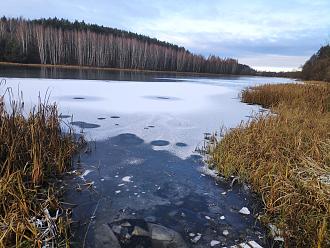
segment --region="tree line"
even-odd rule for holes
[[[192,53],[184,48],[146,36],[112,28],[95,25],[77,21],[71,22],[67,20],[54,18],[50,19],[27,20],[22,18],[10,18],[2,17],[0,20],[0,61],[10,62],[61,65],[74,65],[130,69],[207,73],[255,75],[256,71],[246,65],[240,64],[236,59],[226,58],[222,58],[212,55],[206,57]]]
[[[330,82],[330,44],[323,46],[319,49],[317,53],[311,56],[311,57],[303,66],[301,75],[303,79],[307,80],[311,80],[326,81]]]

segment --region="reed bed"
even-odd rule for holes
[[[266,224],[272,223],[282,232],[277,235],[284,237],[286,247],[330,247],[330,114],[329,110],[330,96],[330,84],[318,82],[307,82],[303,84],[290,84],[264,85],[245,89],[240,96],[242,101],[251,104],[258,104],[271,109],[271,113],[263,113],[257,114],[247,122],[241,124],[237,127],[225,132],[223,138],[215,143],[209,145],[210,164],[216,167],[223,175],[228,177],[234,175],[239,177],[240,181],[249,183],[253,190],[259,194],[265,206],[265,210],[260,219]]]
[[[16,101],[12,100],[5,106],[4,100],[5,96],[12,97],[9,90],[2,85],[1,89],[6,89],[0,98],[0,247],[63,247],[68,246],[68,227],[70,223],[68,212],[62,208],[59,201],[60,191],[58,176],[64,173],[71,166],[71,158],[77,147],[73,133],[62,131],[57,106],[41,102],[27,114],[23,113],[24,103],[20,98]]]

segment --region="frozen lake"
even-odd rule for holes
[[[205,133],[212,133],[219,130],[222,126],[233,127],[242,120],[246,120],[253,112],[258,111],[258,107],[242,104],[238,98],[240,90],[248,86],[270,82],[286,82],[288,79],[276,78],[246,77],[221,77],[217,78],[201,77],[186,78],[182,77],[168,78],[158,77],[153,81],[120,81],[98,80],[60,79],[21,78],[7,78],[7,86],[11,87],[14,93],[22,90],[26,108],[36,103],[39,95],[43,97],[49,93],[49,103],[57,102],[63,121],[74,124],[77,132],[83,131],[88,139],[101,140],[123,133],[133,133],[147,142],[151,142],[155,140],[165,140],[170,143],[165,146],[155,146],[154,149],[166,149],[181,157],[187,157],[201,144]],[[176,143],[186,144],[178,147]]]
[[[64,122],[73,124],[77,132],[83,132],[88,140],[96,141],[91,153],[81,153],[81,163],[74,167],[84,176],[77,174],[67,180],[67,190],[65,201],[76,204],[72,217],[77,221],[74,240],[75,247],[99,247],[100,237],[108,236],[101,227],[104,223],[113,229],[124,228],[121,224],[130,225],[152,223],[164,226],[179,233],[188,247],[206,247],[217,243],[219,247],[232,245],[253,240],[267,247],[264,231],[256,221],[255,217],[257,204],[249,190],[237,185],[231,188],[224,182],[207,174],[201,157],[193,151],[203,144],[204,133],[213,133],[223,126],[230,128],[249,118],[252,112],[259,111],[259,107],[247,105],[240,102],[238,96],[240,91],[245,87],[265,83],[280,83],[293,81],[281,78],[206,76],[186,76],[171,74],[132,74],[77,72],[70,73],[59,71],[55,74],[32,70],[20,70],[16,73],[10,70],[0,70],[0,78],[5,78],[9,87],[15,92],[22,91],[26,110],[37,101],[39,95],[50,94],[49,102],[57,102]],[[139,244],[149,248],[150,240],[144,239],[122,244],[122,247],[135,247]],[[238,212],[243,207],[248,207],[252,214],[245,216]],[[83,184],[93,182],[93,190],[84,188]],[[76,188],[78,184],[83,189],[78,194]]]

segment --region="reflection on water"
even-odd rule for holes
[[[11,66],[13,65],[0,65],[0,77],[30,78],[40,78],[63,79],[76,79],[99,80],[105,80],[128,81],[153,81],[157,78],[162,77],[171,77],[171,80],[180,74],[171,73],[167,73],[147,72],[148,73],[133,71],[107,70],[101,69],[89,69],[67,68],[43,67]],[[165,81],[162,79],[158,79],[157,81]]]
[[[244,86],[247,79],[252,78],[257,81],[263,82],[263,76],[261,77],[229,75],[191,74],[187,73],[159,72],[148,72],[121,70],[94,69],[92,68],[88,69],[70,68],[43,67],[39,67],[4,65],[0,65],[0,77],[15,78],[38,78],[61,79],[74,79],[97,80],[131,81],[144,81],[148,82],[153,81],[181,81],[186,82],[186,81],[198,83],[205,83],[206,78],[208,84],[219,84],[219,79],[227,81],[222,81],[223,84],[231,84],[232,80],[236,82],[236,86]],[[277,82],[287,81],[287,79],[273,79]],[[267,77],[264,81],[270,81]]]

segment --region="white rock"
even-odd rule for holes
[[[122,181],[127,182],[133,182],[131,180],[132,176],[126,176],[122,178]]]
[[[211,218],[209,216],[205,216],[205,219],[210,220]]]
[[[220,242],[216,240],[212,240],[210,243],[211,247],[215,246],[219,244],[220,244]]]
[[[192,239],[190,240],[194,243],[197,243],[200,239],[202,235],[200,233],[196,233],[198,234]]]
[[[194,237],[196,235],[193,233],[189,233],[190,238],[191,237]]]
[[[220,219],[220,220],[224,220],[225,218],[225,216],[221,216]]]
[[[228,230],[224,230],[223,233],[224,236],[228,236],[229,235],[229,231]]]
[[[250,213],[249,209],[246,207],[244,207],[238,212],[244,215],[249,215]]]
[[[122,191],[120,190],[115,191],[116,194],[118,194]]]
[[[245,243],[241,243],[240,242],[239,247],[244,248],[249,248],[251,247],[247,244]]]
[[[126,185],[122,183],[123,184],[118,184],[119,187]]]
[[[254,241],[249,241],[248,244],[253,248],[264,248],[261,246],[256,242]]]

